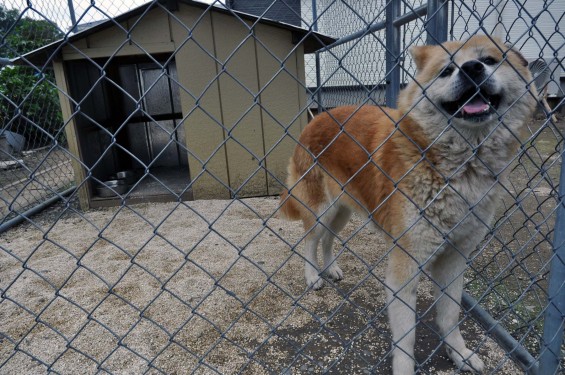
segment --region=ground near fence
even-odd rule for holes
[[[387,373],[389,369],[390,338],[385,311],[385,293],[382,285],[386,247],[381,237],[358,217],[343,231],[342,240],[348,239],[346,248],[336,245],[345,280],[318,291],[305,291],[302,253],[303,243],[300,223],[281,220],[276,213],[277,198],[254,198],[237,201],[219,200],[158,204],[145,204],[83,212],[63,209],[60,205],[34,217],[34,224],[26,223],[0,235],[0,287],[5,294],[0,302],[1,333],[6,337],[0,337],[0,362],[5,373],[43,373],[48,363],[54,371],[65,374],[96,373],[99,368],[112,373],[190,373],[279,373],[286,369],[291,373],[320,373],[325,370],[337,374]],[[422,316],[417,332],[417,360],[423,361],[433,352],[438,351],[423,367],[429,374],[452,374],[455,369],[439,345],[440,339],[433,329],[433,312],[427,311],[432,302],[430,282],[423,282],[419,291],[419,312]],[[502,374],[517,374],[519,370],[471,318],[465,318],[462,330],[471,348],[480,352],[489,370]],[[540,158],[552,157],[557,145],[550,132],[540,141]],[[527,185],[532,176],[526,172],[515,172],[514,186]],[[536,197],[551,197],[552,189],[537,183]],[[525,202],[524,210],[539,210],[539,206]],[[483,256],[488,258],[490,249]]]
[[[23,212],[55,195],[55,193],[64,190],[72,185],[74,178],[70,155],[68,151],[56,148],[44,147],[36,150],[30,150],[14,155],[4,167],[0,162],[0,217],[12,216],[11,211]]]

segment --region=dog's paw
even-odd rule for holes
[[[338,281],[343,279],[343,272],[340,268],[335,261],[334,261],[325,272],[325,275],[334,281]]]
[[[471,350],[465,347],[462,351],[456,351],[449,348],[448,347],[447,352],[449,356],[455,364],[461,370],[480,374],[483,373],[485,365],[478,355]]]
[[[314,290],[318,290],[322,288],[324,285],[324,281],[320,276],[316,275],[316,276],[311,278],[307,278],[307,286],[312,289]]]
[[[305,273],[305,277],[308,288],[310,288],[314,290],[318,290],[322,288],[324,284],[324,282],[323,278],[319,275],[317,270],[312,267],[313,268],[306,268]]]

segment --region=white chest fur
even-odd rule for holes
[[[502,129],[491,133],[480,141],[474,140],[470,142],[462,137],[459,132],[447,132],[434,149],[440,157],[435,165],[424,169],[426,173],[414,173],[410,186],[412,193],[410,206],[406,224],[411,238],[427,244],[428,249],[425,256],[436,256],[448,243],[462,250],[467,254],[475,248],[489,230],[500,198],[500,182],[504,177],[512,158],[510,143],[516,140],[510,138],[506,130]]]

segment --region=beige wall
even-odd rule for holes
[[[151,11],[136,25],[131,34],[131,42],[124,43],[126,33],[117,26],[96,33],[74,44],[79,50],[68,46],[63,49],[63,59],[93,57],[135,55],[174,51],[181,89],[181,100],[187,146],[189,150],[189,164],[195,199],[216,198],[227,198],[231,196],[228,186],[240,197],[278,194],[281,188],[277,180],[284,181],[287,163],[296,143],[288,134],[297,138],[306,121],[303,47],[292,45],[292,36],[289,30],[258,24],[252,31],[240,20],[230,15],[212,12],[180,4],[180,10],[172,17],[159,8]],[[127,29],[137,21],[132,19],[121,25]]]
[[[264,143],[266,152],[267,182],[268,194],[272,195],[280,193],[282,187],[279,181],[285,182],[288,160],[293,151],[301,131],[307,122],[306,91],[304,84],[304,55],[302,46],[295,46],[290,43],[288,31],[261,25],[257,25],[256,30],[257,39],[256,44],[259,84],[261,90],[260,101],[262,108],[262,123],[264,135]],[[289,55],[293,48],[297,49]]]
[[[174,50],[170,29],[171,20],[169,15],[161,9],[155,9],[142,16],[138,21],[138,16],[130,19],[119,24],[100,31],[84,38],[77,42],[73,43],[74,48],[69,46],[63,48],[63,60],[82,59],[87,55],[92,58],[112,56],[123,56],[136,55],[148,53],[167,53]],[[131,30],[130,37],[128,40],[127,30]]]
[[[217,198],[229,198],[229,181],[224,140],[223,119],[220,98],[220,90],[219,83],[216,79],[218,68],[210,54],[214,53],[215,49],[212,25],[210,14],[203,15],[201,10],[188,11],[187,7],[181,5],[181,10],[176,15],[183,25],[177,22],[172,25],[172,35],[179,49],[175,55],[179,79],[181,86],[180,92],[187,148],[190,150],[189,157],[189,166],[191,177],[193,181],[193,194],[195,199]],[[183,43],[189,36],[189,30],[193,38]]]
[[[237,191],[237,196],[254,196],[266,194],[266,173],[259,163],[264,156],[263,135],[260,108],[257,104],[257,97],[259,89],[257,69],[258,62],[256,56],[254,39],[249,37],[249,30],[241,21],[228,15],[213,13],[212,17],[216,55],[221,64],[219,68],[220,101],[223,117],[223,122],[226,129],[226,151],[230,183],[233,190]]]

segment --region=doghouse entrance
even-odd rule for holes
[[[124,108],[127,114],[134,114],[128,121],[125,128],[126,134],[126,143],[131,154],[131,167],[139,173],[148,167],[153,179],[149,176],[142,180],[139,188],[133,191],[133,195],[153,195],[157,194],[166,187],[176,192],[180,192],[187,186],[188,168],[188,158],[186,150],[184,128],[178,124],[182,117],[178,87],[175,83],[177,75],[175,64],[170,64],[165,74],[162,68],[152,62],[143,64],[127,64],[119,67],[119,76],[122,87],[136,100],[124,97]],[[136,110],[137,105],[142,103],[142,110]]]
[[[90,168],[94,177],[89,185],[90,205],[94,207],[112,205],[120,201],[128,191],[128,201],[162,201],[191,198],[191,192],[187,190],[190,180],[184,130],[180,122],[182,118],[176,67],[173,61],[165,66],[151,62],[140,62],[129,58],[118,60],[107,69],[108,79],[101,77],[97,69],[86,62],[72,62],[68,65],[71,87],[78,98],[84,97],[80,109],[86,114],[77,119],[77,132],[85,165]],[[119,189],[113,187],[107,181],[121,184]],[[129,176],[126,182],[121,172],[126,172]],[[111,152],[103,152],[109,147]],[[128,185],[123,189],[122,184]]]

